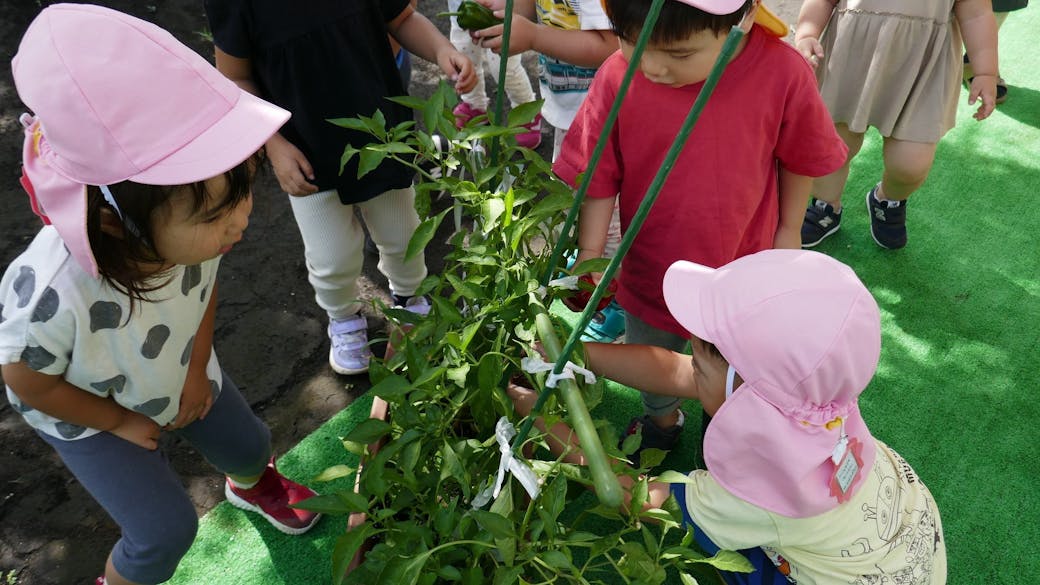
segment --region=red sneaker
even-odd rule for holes
[[[277,472],[272,458],[256,485],[248,489],[236,488],[228,479],[225,486],[225,494],[229,503],[241,509],[258,513],[280,531],[287,534],[301,534],[311,529],[322,516],[317,513],[290,507],[290,504],[295,504],[317,495],[313,490],[289,480]]]
[[[483,117],[478,123],[483,125],[488,123],[487,111],[472,106],[465,102],[461,102],[452,110],[455,117],[456,127],[461,129],[474,118]]]
[[[535,150],[541,143],[542,137],[541,129],[542,117],[540,113],[530,122],[523,125],[528,131],[516,135],[517,145]]]
[[[107,585],[107,582],[104,575],[103,575],[96,578],[94,585]]]

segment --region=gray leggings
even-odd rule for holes
[[[40,434],[58,453],[69,470],[120,527],[122,534],[112,551],[113,564],[120,575],[134,582],[145,584],[161,583],[169,579],[195,539],[198,518],[193,504],[162,450],[150,451],[104,431],[81,440],[67,441]],[[221,392],[205,419],[197,421],[172,433],[186,440],[222,473],[249,477],[262,472],[271,455],[270,430],[252,411],[233,382],[224,373]]]
[[[625,339],[625,344],[642,344],[658,346],[678,352],[683,352],[688,344],[688,339],[663,330],[658,329],[648,324],[626,310],[625,315],[626,322]],[[641,392],[645,413],[655,417],[668,414],[679,408],[681,402],[679,398]]]

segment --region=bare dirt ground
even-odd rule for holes
[[[339,377],[327,366],[326,316],[315,304],[306,276],[302,245],[285,196],[269,176],[256,185],[254,210],[245,240],[222,262],[220,299],[215,343],[223,365],[273,432],[276,454],[289,449],[368,388],[367,376]],[[111,546],[118,538],[118,528],[65,469],[53,451],[23,423],[4,398],[0,400],[0,584],[12,570],[21,585],[88,584],[100,573]],[[18,184],[22,135],[17,119],[25,109],[14,92],[9,63],[28,24],[47,2],[24,0],[0,0],[0,271],[21,252],[40,227]],[[156,23],[208,58],[212,57],[212,45],[205,39],[206,23],[201,0],[108,1],[96,2]],[[188,447],[167,436],[161,445],[190,492],[200,516],[222,500],[222,478]],[[375,269],[375,258],[367,258],[363,287],[366,297],[388,299],[385,280]],[[416,60],[411,93],[427,96],[439,79],[436,70]],[[796,18],[800,0],[770,0],[769,5],[790,23]],[[444,250],[443,238],[436,239],[426,254],[430,271],[438,270]],[[420,11],[431,17],[443,9],[443,0],[420,0]],[[379,336],[384,323],[374,313],[369,319],[372,337]],[[544,128],[543,155],[551,153],[551,129]],[[434,19],[446,33],[447,20]],[[531,56],[524,60],[533,73]]]

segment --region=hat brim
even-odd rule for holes
[[[711,338],[708,325],[703,318],[706,308],[702,306],[710,296],[703,293],[714,278],[716,269],[691,262],[679,260],[673,263],[666,271],[662,285],[665,303],[669,311],[679,324],[690,333],[703,340],[713,343],[717,341]]]
[[[216,122],[184,146],[145,170],[127,179],[138,183],[157,185],[180,185],[204,180],[219,175],[236,166],[261,148],[268,139],[281,128],[290,117],[290,113],[243,90],[234,106]]]

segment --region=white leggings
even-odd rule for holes
[[[364,260],[364,234],[362,226],[354,214],[354,205],[342,205],[336,190],[328,190],[302,197],[289,196],[291,207],[304,242],[309,281],[314,289],[317,304],[333,318],[344,318],[360,311],[363,304],[358,297],[357,281],[361,274]],[[388,280],[391,293],[403,296],[412,296],[427,273],[424,252],[405,262],[404,257],[408,243],[420,221],[414,207],[415,191],[409,187],[404,189],[389,190],[370,200],[355,204],[360,210],[374,242],[379,250],[379,270]]]
[[[453,17],[449,39],[457,50],[471,59],[477,74],[477,83],[473,90],[461,96],[462,101],[477,109],[487,111],[490,103],[485,86],[485,65],[497,83],[500,63],[499,56],[489,50],[475,45],[468,32],[458,27]],[[508,58],[506,70],[505,90],[512,107],[536,100],[530,80],[518,54]]]

